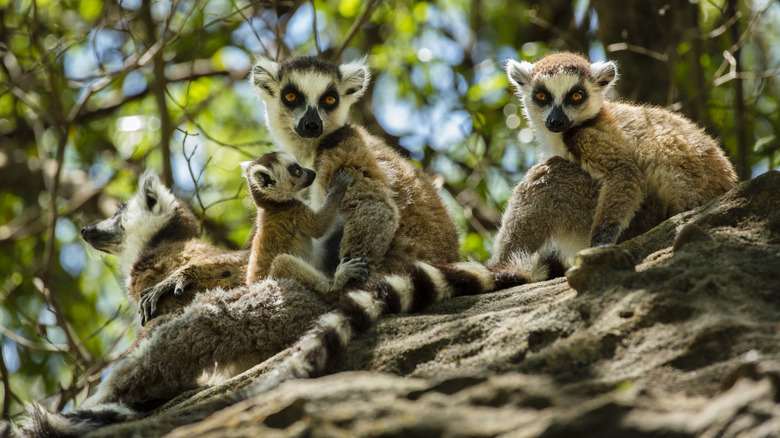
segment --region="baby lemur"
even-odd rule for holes
[[[244,284],[249,252],[223,250],[200,240],[195,217],[189,208],[166,188],[152,171],[145,171],[140,179],[137,193],[128,201],[121,205],[113,217],[82,229],[81,234],[84,240],[96,249],[119,257],[120,271],[125,280],[129,298],[139,309],[142,326],[155,316],[178,311],[191,301],[197,292],[216,287],[232,288]]]
[[[356,180],[347,190],[341,205],[343,222],[319,242],[325,250],[316,256],[315,267],[329,272],[335,269],[329,263],[333,260],[345,262],[355,258],[368,262],[372,275],[399,272],[418,260],[433,263],[451,263],[459,260],[458,234],[453,220],[437,191],[423,173],[377,138],[360,126],[347,123],[347,114],[351,105],[366,91],[370,74],[362,61],[340,65],[310,57],[300,57],[277,62],[262,57],[252,71],[251,82],[265,103],[268,128],[281,149],[294,155],[301,165],[312,168],[318,175],[308,192],[312,208],[319,208],[336,172],[346,172]],[[338,255],[334,254],[334,247],[339,248]]]
[[[548,243],[556,246],[563,261],[583,248],[616,242],[631,227],[643,232],[670,216],[700,205],[732,188],[737,180],[731,164],[715,141],[688,119],[662,108],[605,100],[604,95],[617,78],[617,66],[612,62],[590,62],[582,56],[570,53],[555,53],[539,59],[535,64],[507,60],[507,74],[523,104],[525,115],[533,127],[539,141],[551,154],[569,161],[553,158],[530,169],[525,178],[515,189],[495,241],[493,262],[500,262],[517,252],[535,252]]]
[[[316,212],[297,197],[300,191],[310,186],[316,177],[315,172],[300,165],[292,155],[284,152],[270,152],[253,161],[242,162],[241,166],[251,195],[257,207],[256,225],[247,270],[247,285],[270,276],[276,278],[295,278],[324,296],[343,289],[345,280],[352,278],[366,279],[367,269],[363,260],[353,259],[341,264],[332,280],[311,265],[308,270],[301,268],[308,264],[312,251],[312,238],[320,238],[331,228],[339,213],[340,204],[349,185],[354,181],[349,174],[341,173],[334,176],[323,206]]]

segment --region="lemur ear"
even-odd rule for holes
[[[347,64],[340,65],[339,69],[342,75],[342,90],[345,96],[353,96],[354,99],[357,99],[363,95],[370,81],[370,73],[368,68],[366,65],[366,58],[361,59]]]
[[[591,64],[591,74],[597,85],[603,88],[607,88],[613,84],[616,80],[618,75],[617,71],[617,67],[615,63],[611,61],[605,62],[596,62]]]
[[[254,161],[249,160],[251,161],[243,161],[239,163],[242,173],[245,174],[250,167],[251,167],[254,162]]]
[[[158,192],[162,184],[158,176],[151,169],[147,169],[142,175],[139,181],[139,190],[143,196],[144,204],[150,212],[157,204],[159,196]]]
[[[279,64],[269,58],[262,57],[257,58],[256,63],[251,72],[250,78],[250,82],[259,94],[261,98],[266,99],[275,97],[278,90],[278,79]]]
[[[506,62],[506,70],[509,81],[514,86],[520,91],[525,87],[531,83],[531,72],[533,68],[533,64],[526,61],[521,61],[519,62],[509,58]]]
[[[261,188],[265,188],[270,186],[274,186],[276,182],[272,175],[272,173],[266,166],[258,165],[253,168],[252,174],[252,178],[255,184]]]

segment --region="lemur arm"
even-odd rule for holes
[[[346,194],[341,206],[343,216],[345,220],[343,237],[341,242],[340,257],[347,260],[352,259],[362,259],[368,262],[373,270],[381,265],[399,227],[400,215],[398,208],[393,199],[392,193],[388,187],[370,176],[352,173],[356,181]]]
[[[347,283],[353,279],[362,282],[368,278],[369,272],[368,264],[361,259],[344,260],[339,264],[332,279],[317,269],[301,258],[288,254],[280,254],[274,260],[270,269],[269,278],[291,278],[300,282],[310,289],[315,290],[326,302],[337,302]]]
[[[164,313],[168,313],[175,308],[179,307],[183,308],[198,293],[212,288],[221,287],[227,289],[244,285],[247,251],[238,251],[228,253],[211,256],[203,260],[196,261],[179,268],[165,279],[140,293],[139,312],[141,319],[141,324],[144,325],[157,316]],[[173,294],[175,301],[166,299],[162,304],[161,300]]]
[[[615,136],[616,130],[603,130],[596,127],[582,128],[580,135],[576,135],[571,138],[572,145],[582,154],[580,160],[582,165],[589,174],[601,182],[599,197],[590,234],[590,246],[594,246],[616,242],[621,232],[627,227],[646,195],[646,179],[634,160],[632,151],[628,150],[630,146],[627,139]],[[592,144],[598,145],[598,147],[588,147]]]
[[[330,228],[334,221],[338,217],[341,203],[349,186],[355,181],[353,177],[348,174],[343,172],[339,172],[333,177],[331,186],[327,191],[326,199],[320,209],[316,212],[306,207],[306,219],[301,221],[300,230],[304,233],[312,237],[317,238],[322,237]]]

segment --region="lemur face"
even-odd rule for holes
[[[293,147],[290,143],[304,139],[318,139],[336,130],[345,124],[350,106],[363,94],[367,86],[370,75],[363,61],[340,65],[310,57],[288,59],[279,63],[262,57],[252,71],[251,82],[266,105],[266,116],[269,129],[283,148],[289,150]]]
[[[150,171],[146,171],[140,178],[138,191],[131,199],[121,205],[112,217],[92,225],[85,227],[81,230],[82,238],[93,247],[98,250],[115,255],[120,255],[129,247],[141,247],[159,231],[165,227],[175,213],[177,202],[172,193],[162,184],[157,175]]]
[[[569,53],[555,53],[542,58],[534,64],[508,60],[506,67],[509,80],[516,87],[518,96],[522,99],[527,117],[539,129],[543,126],[551,133],[561,133],[596,116],[603,106],[604,93],[615,81],[617,74],[616,65],[611,62],[599,62],[591,64],[583,57]]]
[[[270,152],[253,161],[248,161],[240,163],[251,194],[257,206],[265,206],[269,201],[277,203],[289,201],[295,199],[297,192],[310,186],[315,179],[316,173],[312,170],[301,166],[292,155],[282,152]]]

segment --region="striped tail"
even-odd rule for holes
[[[420,311],[435,303],[461,296],[482,294],[545,279],[547,275],[544,265],[538,256],[526,257],[517,257],[507,264],[488,267],[478,263],[470,262],[442,265],[434,265],[418,262],[405,274],[390,275],[364,289],[347,292],[342,298],[337,309],[321,316],[313,328],[300,339],[294,348],[295,352],[282,367],[296,378],[306,378],[322,374],[340,352],[344,351],[353,337],[366,330],[383,315],[412,313]]]

